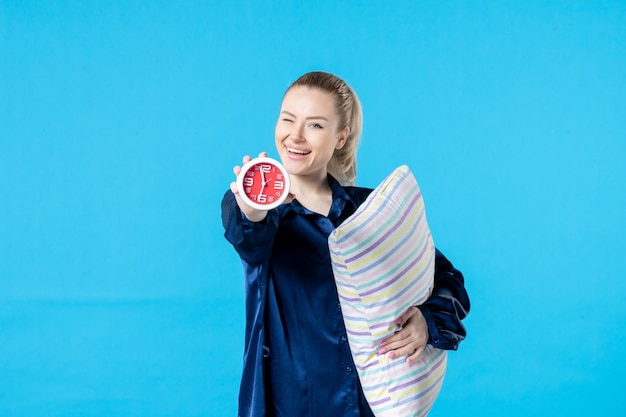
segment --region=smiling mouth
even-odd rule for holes
[[[290,153],[298,155],[306,155],[310,153],[312,151],[297,149],[289,147],[286,147],[287,151]]]

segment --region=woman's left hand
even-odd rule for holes
[[[428,328],[425,320],[420,310],[415,307],[411,307],[400,317],[395,322],[403,327],[393,335],[387,338],[381,342],[381,348],[378,354],[388,354],[388,358],[396,358],[402,356],[407,356],[407,363],[413,362],[420,356],[424,349],[429,338]]]

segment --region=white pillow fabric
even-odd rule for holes
[[[366,398],[377,417],[425,416],[431,408],[440,391],[445,373],[447,358],[446,352],[428,345],[417,361],[407,364],[406,357],[390,359],[385,355],[378,355],[381,341],[400,329],[394,321],[410,307],[420,305],[429,297],[433,287],[435,247],[427,222],[422,194],[415,178],[407,166],[401,166],[386,178],[369,196],[356,212],[329,235],[329,246],[334,274],[351,350]]]

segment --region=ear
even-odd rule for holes
[[[348,138],[350,132],[350,128],[346,126],[345,128],[340,131],[339,130],[339,134],[337,138],[337,142],[335,148],[336,149],[342,149],[345,144]]]

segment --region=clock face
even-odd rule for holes
[[[289,194],[290,185],[289,176],[285,168],[277,161],[271,158],[255,158],[243,166],[237,180],[237,185],[239,194],[246,203],[254,208],[262,210],[269,210],[278,206],[286,199]]]

